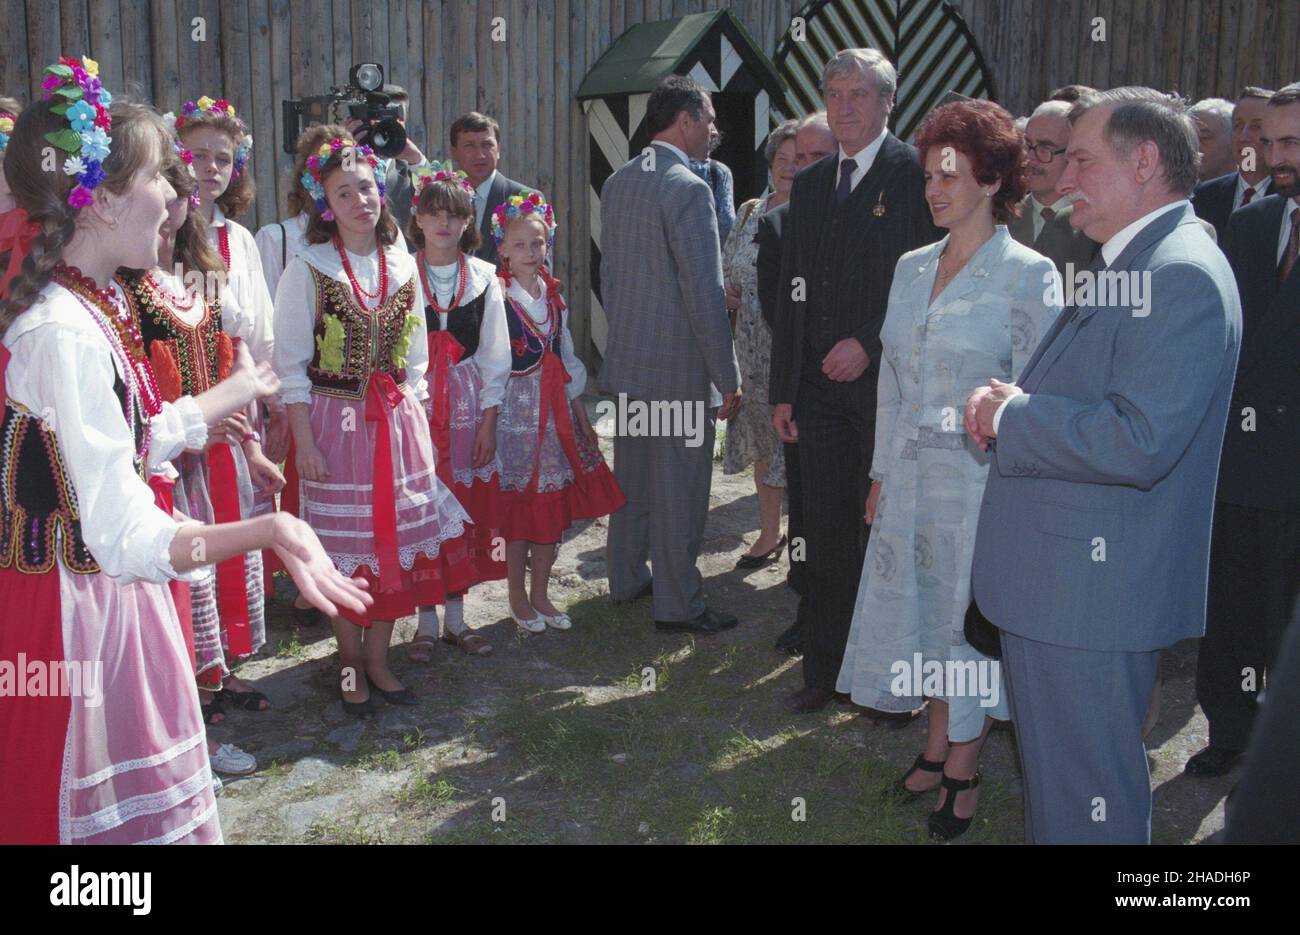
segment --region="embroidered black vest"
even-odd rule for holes
[[[527,313],[508,292],[505,297],[507,324],[512,355],[512,375],[527,375],[539,366],[543,355],[540,339],[529,330],[525,320],[532,323]],[[546,342],[551,350],[558,356],[561,351],[562,317],[556,323],[553,333]]]
[[[361,399],[365,396],[371,372],[388,373],[399,386],[404,386],[406,373],[404,364],[412,335],[407,320],[415,306],[415,276],[389,295],[378,309],[366,310],[357,305],[348,285],[309,266],[314,284],[317,314],[314,329],[316,349],[307,369],[315,393],[342,398]],[[394,364],[394,351],[403,363],[400,368]]]
[[[143,274],[118,277],[129,303],[139,322],[145,349],[158,361],[153,347],[157,341],[165,348],[179,374],[179,387],[167,387],[167,374],[155,373],[165,399],[173,401],[183,395],[195,396],[208,390],[227,375],[231,365],[229,343],[224,337],[219,301],[208,302],[204,318],[196,325],[188,325],[177,317],[147,278]],[[202,295],[197,295],[193,301],[207,301]]]
[[[37,415],[8,399],[0,422],[0,567],[35,575],[55,571],[58,558],[71,573],[94,574],[101,570],[83,542],[77,496],[69,480],[55,433]],[[143,449],[147,423],[139,399],[133,408],[136,415],[133,431],[134,467],[143,481],[146,475],[145,461],[139,454]],[[128,411],[126,384],[116,373],[113,389],[125,417]]]
[[[484,312],[487,288],[476,298],[450,311],[447,317],[447,329],[463,347],[462,361],[471,358],[477,349]],[[442,330],[439,315],[432,305],[425,305],[427,331],[431,333]]]

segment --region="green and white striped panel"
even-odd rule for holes
[[[884,53],[895,65],[899,73],[899,85],[890,127],[899,138],[909,139],[919,122],[951,90],[969,97],[996,99],[993,76],[959,12],[943,0],[812,0],[796,16],[803,24],[802,41],[794,36],[794,24],[779,44],[774,62],[789,86],[788,103],[796,116],[821,109],[820,76],[824,64],[841,48],[873,47]]]

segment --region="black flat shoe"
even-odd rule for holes
[[[735,567],[739,569],[751,569],[760,568],[778,561],[787,542],[787,536],[783,535],[772,549],[761,555],[744,555],[737,562]]]
[[[341,699],[343,710],[346,714],[362,719],[368,719],[374,716],[374,700],[373,695],[362,702],[351,702],[345,699]]]
[[[735,616],[714,611],[707,608],[694,619],[686,621],[655,621],[656,628],[664,632],[677,633],[685,632],[701,634],[710,634],[720,632],[737,626],[738,620]]]
[[[945,761],[931,761],[925,758],[923,753],[918,755],[913,765],[887,789],[887,796],[901,802],[910,801],[933,790],[914,791],[905,784],[912,774],[918,771],[933,773],[942,773]]]
[[[1209,746],[1191,757],[1185,765],[1184,772],[1190,776],[1206,778],[1223,776],[1240,763],[1244,756],[1244,750],[1232,750],[1220,747]]]
[[[796,657],[804,654],[804,636],[802,624],[797,621],[779,635],[774,645],[775,650]]]
[[[621,599],[615,598],[611,595],[611,601],[616,605],[621,605],[631,603],[640,599],[653,596],[653,577],[635,593],[630,597]]]
[[[931,813],[928,819],[928,829],[931,836],[941,840],[951,840],[963,834],[969,827],[973,820],[974,815],[968,818],[958,818],[955,814],[955,800],[958,792],[979,787],[981,776],[978,770],[970,780],[959,780],[944,774],[941,783],[942,788],[946,789],[948,793],[942,808]]]
[[[376,693],[386,702],[391,705],[415,706],[419,704],[417,696],[407,687],[392,691],[385,690],[370,682],[370,686],[372,693],[372,700]]]

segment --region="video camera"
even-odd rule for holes
[[[284,151],[291,155],[295,154],[298,137],[306,126],[319,123],[344,123],[350,119],[360,120],[367,126],[357,134],[365,133],[364,142],[372,148],[377,156],[390,159],[401,153],[407,145],[407,135],[399,120],[402,115],[401,105],[393,103],[391,97],[382,91],[384,84],[384,68],[376,63],[359,63],[350,68],[348,85],[341,89],[332,87],[329,94],[282,101],[282,115],[284,127]]]

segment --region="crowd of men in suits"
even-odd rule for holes
[[[1150,838],[1150,787],[1142,738],[1163,647],[1204,633],[1196,689],[1210,724],[1210,744],[1185,767],[1193,775],[1223,775],[1243,757],[1265,674],[1274,665],[1300,582],[1300,273],[1294,270],[1300,233],[1300,83],[1273,92],[1247,87],[1231,110],[1231,173],[1198,183],[1197,170],[1224,135],[1222,107],[1194,108],[1152,89],[1065,87],[1034,109],[1023,125],[1030,189],[1009,232],[1059,267],[1151,277],[1150,309],[1066,307],[1015,383],[970,388],[965,428],[994,458],[979,523],[972,588],[982,611],[1002,631],[1003,659],[1025,776],[1027,837],[1031,841],[1142,841]],[[826,66],[822,88],[827,110],[804,120],[796,135],[797,174],[789,201],[759,223],[759,293],[773,334],[770,385],[774,429],[786,445],[792,541],[807,545],[790,578],[801,604],[783,644],[803,653],[803,686],[786,701],[794,712],[817,712],[834,698],[869,529],[862,521],[874,443],[881,326],[899,256],[942,237],[930,218],[917,151],[886,129],[896,90],[873,50],[844,50]],[[699,400],[723,417],[745,402],[728,330],[710,191],[688,168],[705,154],[714,110],[704,89],[675,76],[652,93],[646,115],[657,160],[634,159],[607,180],[602,200],[602,284],[610,328],[601,380],[607,390],[646,400]],[[735,616],[707,607],[696,563],[708,506],[710,458],[670,437],[617,440],[614,466],[629,503],[610,523],[610,591],[617,601],[653,595],[655,616],[707,634],[736,625]],[[1104,594],[1087,567],[1062,568],[1060,536],[1088,538],[1105,528],[1127,563]],[[1078,799],[1102,777],[1114,777],[1108,820]],[[632,458],[643,467],[626,483]]]

